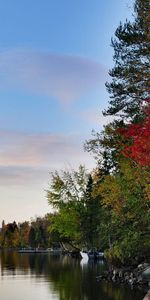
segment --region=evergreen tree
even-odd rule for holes
[[[37,247],[36,236],[36,232],[34,228],[34,227],[31,226],[29,234],[29,245],[34,248]]]
[[[126,123],[124,119],[128,120],[131,124],[136,122],[137,123],[141,122],[145,117],[143,106],[146,107],[147,100],[149,95],[150,87],[150,8],[150,4],[149,0],[136,0],[134,5],[135,17],[134,22],[126,21],[124,25],[121,22],[115,33],[116,38],[112,40],[112,45],[114,49],[114,57],[115,67],[109,72],[112,79],[111,83],[106,82],[106,86],[110,95],[109,108],[104,111],[104,115],[111,115],[120,116],[119,120],[116,120],[104,127],[104,130],[100,133],[94,133],[93,138],[85,143],[85,150],[94,154],[100,168],[103,169],[105,176],[115,170],[118,170],[118,160],[119,162],[123,143],[121,143],[121,136],[118,135],[117,128],[124,128]]]
[[[100,202],[99,197],[95,196],[93,193],[93,180],[91,175],[89,175],[89,178],[87,183],[86,190],[84,198],[84,204],[85,202],[84,210],[81,215],[81,217],[80,215],[82,227],[81,225],[82,236],[85,243],[88,247],[99,247],[99,234],[100,214]]]
[[[150,0],[136,0],[134,8],[135,16],[134,22],[126,21],[124,25],[121,22],[115,33],[115,39],[112,39],[112,46],[114,49],[114,57],[115,66],[109,73],[112,78],[112,83],[105,83],[110,96],[109,106],[108,109],[104,111],[104,115],[118,115],[124,118],[124,117],[129,118],[133,120],[141,115],[141,110],[143,103],[144,99],[148,98],[150,89],[150,76],[149,78],[150,70]]]

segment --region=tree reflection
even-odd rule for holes
[[[59,294],[59,300],[127,300],[139,300],[143,298],[143,293],[136,290],[132,290],[132,291],[128,288],[122,287],[105,282],[96,282],[96,276],[105,269],[105,265],[92,262],[85,264],[81,264],[80,260],[74,259],[70,257],[66,256],[55,255],[45,254],[24,254],[20,254],[16,252],[12,252],[0,252],[1,276],[7,275],[16,276],[19,274],[26,276],[27,275],[32,276],[36,279],[41,278],[45,281],[49,283],[49,289],[50,293],[56,292],[55,293]]]

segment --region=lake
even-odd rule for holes
[[[136,289],[131,290],[129,287],[122,286],[115,284],[104,282],[98,282],[95,277],[105,270],[106,266],[102,261],[96,263],[92,262],[85,262],[67,256],[53,255],[48,253],[40,254],[41,253],[34,254],[20,253],[8,251],[0,252],[0,265],[1,269],[0,280],[0,299],[3,300],[60,300],[143,300],[144,293]]]

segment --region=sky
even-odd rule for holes
[[[85,140],[90,138],[92,129],[99,131],[110,120],[103,117],[102,112],[108,105],[109,96],[105,88],[105,82],[110,80],[108,72],[113,65],[113,50],[110,44],[115,31],[120,22],[132,18],[132,0],[43,0],[1,0],[0,5],[0,225],[3,218],[7,222],[28,220],[37,216],[42,216],[52,210],[48,205],[45,191],[50,183],[50,172],[57,170],[68,170],[77,169],[80,164],[84,164],[89,171],[96,165],[90,154],[84,152],[83,147]]]

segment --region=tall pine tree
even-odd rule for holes
[[[150,0],[136,0],[134,7],[135,16],[135,20],[133,22],[127,21],[123,25],[121,22],[115,33],[115,37],[112,41],[112,46],[114,49],[114,54],[113,58],[115,63],[114,67],[109,73],[112,78],[112,82],[106,84],[107,89],[110,95],[109,105],[108,109],[104,111],[104,115],[118,115],[124,118],[132,120],[136,118],[141,115],[143,100],[149,97],[150,91],[150,22]]]

